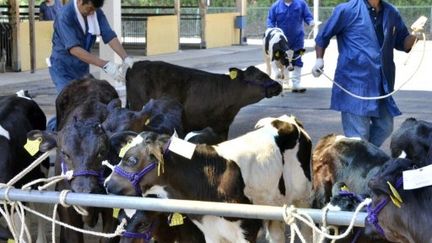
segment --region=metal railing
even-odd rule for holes
[[[251,218],[267,220],[277,220],[284,221],[285,207],[245,204],[197,201],[187,200],[165,199],[148,198],[110,195],[75,193],[69,192],[65,197],[64,202],[69,205],[112,208],[124,208],[153,211],[166,212],[176,212],[190,214],[214,215],[218,216],[242,218]],[[0,189],[0,200],[56,204],[60,203],[60,192],[52,191],[23,190],[13,189]],[[353,216],[353,212],[339,211],[328,211],[326,214],[326,223],[329,225],[349,225]],[[298,212],[308,214],[315,223],[322,223],[322,218],[323,210],[319,209],[297,209]],[[364,227],[365,219],[367,214],[361,211],[354,220],[354,226],[360,227]]]

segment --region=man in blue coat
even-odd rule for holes
[[[53,48],[50,58],[49,72],[58,93],[68,84],[72,81],[81,78],[89,73],[90,64],[97,66],[116,80],[120,81],[124,81],[124,67],[132,67],[133,63],[133,59],[127,56],[126,52],[120,43],[115,33],[110,27],[108,22],[101,8],[105,0],[70,0],[61,10],[58,14],[54,22],[54,31],[52,39]],[[104,60],[95,55],[90,52],[98,36],[100,36],[102,41],[110,46],[123,60],[123,65],[118,65],[111,61]],[[50,130],[55,130],[55,119],[50,119],[48,126]]]
[[[312,72],[316,78],[320,75],[324,66],[323,57],[331,38],[336,35],[338,45],[339,55],[334,80],[347,90],[359,96],[372,97],[386,95],[394,90],[395,76],[395,65],[393,61],[393,49],[408,52],[410,51],[416,39],[415,35],[410,35],[397,9],[389,3],[379,0],[351,0],[337,6],[325,25],[321,28],[316,38],[316,52],[317,60]],[[332,90],[331,109],[341,112],[342,126],[346,137],[359,137],[376,145],[380,146],[391,133],[393,129],[393,117],[401,114],[395,102],[391,96],[383,99],[367,100],[355,98],[334,85]]]
[[[314,25],[313,18],[308,6],[304,0],[278,0],[270,7],[267,20],[267,28],[271,28],[276,27],[282,29],[288,41],[288,45],[290,49],[297,51],[304,48],[304,28],[303,24],[304,22],[310,26]],[[294,69],[292,75],[292,79],[293,85],[292,90],[295,92],[303,92],[307,89],[302,88],[300,84],[301,70],[303,63],[300,56],[300,58],[294,61]]]
[[[53,46],[50,61],[51,66],[49,68],[50,75],[55,85],[57,92],[60,92],[70,81],[81,78],[85,75],[89,73],[89,64],[96,65],[104,70],[108,74],[117,80],[122,81],[124,75],[121,70],[121,65],[117,65],[111,61],[102,60],[97,56],[90,53],[92,47],[96,41],[96,37],[100,36],[102,42],[107,43],[130,67],[133,63],[132,59],[127,57],[127,54],[122,46],[113,30],[111,29],[107,20],[103,12],[100,8],[103,6],[104,0],[70,0],[61,10],[54,23],[54,31],[52,41]]]

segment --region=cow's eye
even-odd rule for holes
[[[138,160],[136,157],[132,156],[127,159],[127,164],[131,166],[133,166],[137,164]]]

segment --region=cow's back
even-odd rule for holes
[[[132,69],[128,70],[126,77],[127,105],[131,110],[139,110],[152,98],[156,99],[165,96],[175,99],[184,105],[188,97],[188,92],[191,88],[192,84],[211,82],[221,76],[221,75],[190,68],[180,66],[160,61],[141,61],[135,63]],[[198,92],[194,95],[200,95]]]
[[[64,125],[66,121],[68,116],[79,106],[90,100],[94,102],[99,102],[103,104],[107,104],[114,99],[119,98],[118,94],[114,88],[110,85],[108,81],[104,80],[99,80],[90,76],[82,79],[76,80],[72,82],[61,91],[56,100],[57,130],[60,130]]]

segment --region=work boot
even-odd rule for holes
[[[301,71],[301,67],[295,66],[293,71],[292,74],[292,81],[293,83],[292,88],[292,92],[297,93],[302,93],[306,91],[306,88],[304,88],[300,85]]]

